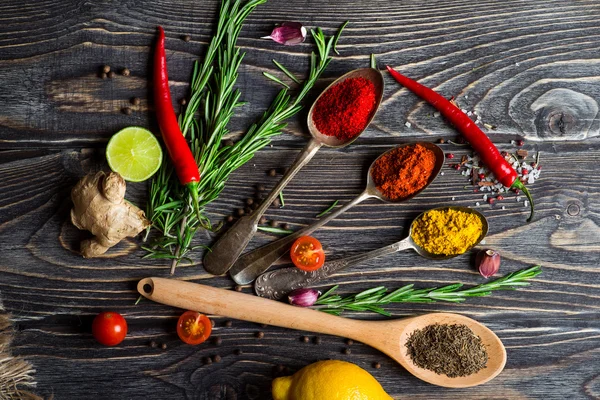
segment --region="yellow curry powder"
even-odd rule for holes
[[[453,209],[444,209],[440,210],[431,210],[426,212],[413,223],[411,236],[415,243],[427,251],[434,254],[441,255],[459,255],[465,252],[476,243],[482,233],[483,225],[481,220],[477,215],[470,213]]]

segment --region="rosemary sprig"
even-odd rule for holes
[[[315,216],[318,218],[328,213],[338,204],[339,200],[335,200],[330,206],[320,213]]]
[[[345,310],[354,311],[372,311],[387,316],[392,316],[389,312],[385,311],[382,306],[393,303],[431,303],[439,301],[458,303],[464,302],[468,297],[478,297],[491,295],[494,290],[511,290],[530,285],[527,281],[542,273],[541,266],[535,266],[514,272],[493,281],[484,283],[469,289],[461,289],[464,284],[458,283],[438,288],[415,289],[413,284],[406,285],[388,294],[384,286],[375,287],[356,294],[345,297],[335,294],[339,284],[333,287],[319,297],[313,307],[330,314],[339,315]]]
[[[258,226],[257,229],[261,231],[270,232],[268,233],[286,234],[290,234],[294,232],[291,230],[273,227]]]
[[[217,30],[209,46],[204,62],[195,64],[192,79],[190,100],[179,121],[184,135],[189,134],[192,149],[201,173],[199,188],[199,204],[203,213],[204,207],[219,196],[230,174],[254,157],[254,153],[270,143],[272,137],[280,134],[287,124],[285,120],[297,114],[302,108],[301,102],[312,88],[331,60],[328,53],[334,48],[341,31],[332,37],[326,37],[319,27],[311,32],[317,46],[317,53],[312,52],[308,78],[301,84],[299,93],[294,99],[286,88],[280,91],[259,121],[251,126],[241,140],[230,146],[221,144],[223,138],[228,134],[227,125],[237,107],[241,106],[239,90],[234,89],[238,69],[244,56],[236,46],[236,42],[246,17],[255,8],[267,0],[234,1],[224,1],[221,6]],[[152,222],[152,227],[161,233],[150,245],[143,248],[148,251],[147,258],[172,259],[171,272],[182,259],[189,260],[188,254],[195,248],[190,245],[198,228],[213,229],[208,218],[198,219],[191,209],[191,197],[180,186],[166,158],[159,172],[152,181],[146,215]]]

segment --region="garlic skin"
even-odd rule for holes
[[[300,289],[296,289],[288,294],[288,302],[292,305],[302,307],[309,307],[313,305],[317,300],[320,293],[314,289],[302,288]]]
[[[476,257],[476,264],[480,274],[484,277],[487,278],[491,277],[499,271],[501,260],[500,254],[494,250],[490,249],[479,251]]]
[[[271,39],[276,42],[285,45],[292,45],[301,43],[305,41],[307,33],[306,29],[301,23],[297,22],[283,22],[281,25],[276,27],[269,36],[261,37],[263,39]]]

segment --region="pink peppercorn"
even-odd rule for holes
[[[447,155],[446,153],[446,158],[451,159],[455,158],[454,157],[454,154],[452,153],[448,153]]]

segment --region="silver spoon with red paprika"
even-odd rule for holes
[[[367,127],[373,118],[380,104],[383,95],[384,81],[380,71],[373,68],[365,68],[352,71],[344,75],[329,85],[313,104],[308,114],[308,128],[312,138],[278,183],[254,212],[239,219],[211,248],[204,257],[203,264],[207,272],[216,275],[225,274],[233,265],[257,231],[259,220],[279,194],[303,166],[307,164],[321,147],[341,148],[351,144]]]

